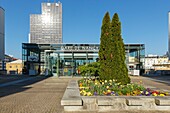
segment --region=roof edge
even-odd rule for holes
[[[4,10],[5,12],[5,9],[0,6],[0,8]]]

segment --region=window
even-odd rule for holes
[[[48,3],[47,2],[47,6],[50,6],[52,4]]]

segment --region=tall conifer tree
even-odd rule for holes
[[[109,54],[109,46],[111,34],[110,31],[110,20],[111,22],[109,12],[107,12],[104,17],[102,23],[101,31],[100,46],[99,55],[100,69],[99,73],[100,75],[100,79],[104,79],[105,80],[110,78],[111,71],[109,63],[110,59],[109,58],[110,54],[109,56],[110,52]]]
[[[125,84],[130,83],[130,78],[128,76],[128,72],[127,67],[125,63],[126,58],[125,57],[125,49],[122,37],[121,36],[121,21],[120,23],[118,15],[119,14],[115,13],[112,19],[111,26],[111,35],[112,33],[111,40],[112,40],[111,43],[112,43],[111,46],[111,52],[112,58],[111,56],[112,61],[110,65],[111,65],[112,69],[112,75],[111,73],[112,78],[116,79],[117,81],[123,83],[121,84]]]

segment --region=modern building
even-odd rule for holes
[[[7,74],[22,74],[22,60],[19,59],[11,62],[6,63],[6,66]]]
[[[59,1],[58,3],[43,3],[41,4],[42,8],[42,14],[31,14],[30,17],[30,30],[29,39],[29,43],[46,44],[55,44],[62,43],[62,5]]]
[[[145,66],[144,64],[145,72],[147,74],[154,74],[158,75],[165,74],[170,74],[170,64],[168,56],[164,55],[166,56],[151,55],[147,55],[146,57],[145,55],[145,64],[144,62]]]
[[[168,55],[170,61],[170,11],[168,14]]]
[[[30,26],[29,43],[23,43],[22,46],[22,53],[23,73],[25,74],[34,75],[41,74],[58,76],[75,76],[79,75],[78,66],[98,61],[98,54],[100,45],[98,44],[66,44],[62,43],[62,5],[59,1],[58,3],[42,3],[42,14],[32,14],[30,17]],[[143,66],[144,62],[145,50],[145,45],[143,44],[125,44],[126,54],[126,61],[127,67],[129,71],[134,70],[141,70],[141,72],[144,68]]]
[[[98,61],[99,44],[39,44],[27,43],[23,43],[22,46],[22,54],[23,64],[25,72],[23,73],[32,74],[51,74],[55,76],[75,76],[79,74],[77,68],[78,66],[83,65],[89,63]],[[143,44],[125,44],[126,54],[126,63],[129,71],[132,70],[142,70],[144,69],[143,65],[144,63],[142,59],[144,59],[145,53],[145,45]]]
[[[5,23],[4,25],[5,21],[5,11],[1,6],[0,8],[0,70],[4,70],[4,61],[5,47]]]
[[[150,70],[153,69],[154,70],[155,69],[155,65],[167,64],[168,62],[169,61],[167,56],[163,56],[153,55],[149,55],[145,56],[145,63],[144,67],[146,70]]]

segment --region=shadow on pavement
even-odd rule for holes
[[[28,86],[34,84],[43,80],[47,79],[49,77],[41,76],[28,76],[24,78],[26,79],[31,77],[31,79],[21,82],[6,86],[2,87],[0,87],[0,98],[6,96],[17,93],[22,92],[31,88],[33,87]],[[18,80],[16,79],[14,80],[12,81],[14,81]],[[17,79],[20,80],[22,79]],[[10,82],[12,82],[11,80]]]
[[[157,82],[165,84],[169,86],[170,86],[170,75],[143,75],[143,77],[145,77]]]

